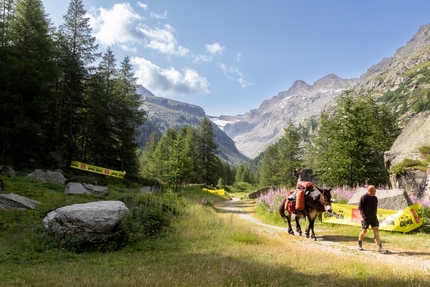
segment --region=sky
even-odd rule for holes
[[[118,64],[126,57],[130,58],[137,82],[157,96],[201,106],[209,116],[232,115],[243,115],[279,93],[288,90],[296,80],[302,80],[311,85],[328,74],[334,74],[344,79],[357,78],[383,59],[393,56],[397,49],[405,45],[418,31],[419,27],[430,23],[430,1],[426,0],[269,0],[265,1],[247,0],[146,0],[132,1],[110,0],[82,0],[94,36],[101,52],[111,49]],[[42,0],[46,13],[55,27],[60,26],[70,4],[69,0]]]

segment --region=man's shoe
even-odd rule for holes
[[[362,242],[360,240],[358,243],[358,250],[362,251],[363,250],[364,250],[362,246]]]
[[[378,244],[377,247],[378,245],[378,250],[376,250],[380,253],[386,253],[389,251],[387,250],[382,248],[382,244]]]

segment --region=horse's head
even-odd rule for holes
[[[323,205],[326,212],[332,212],[331,201],[331,192],[332,188],[329,189],[325,188],[320,188],[316,186],[315,185],[316,189],[320,192],[320,203]]]

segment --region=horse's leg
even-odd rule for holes
[[[314,239],[315,242],[317,240],[317,236],[316,238],[314,231],[314,226],[315,218],[311,218],[313,219],[309,219],[309,227],[311,234],[311,239]]]
[[[288,228],[288,233],[294,235],[294,232],[292,228],[291,221],[291,214],[289,211],[287,216]]]
[[[296,225],[296,230],[299,234],[299,236],[302,236],[302,232],[301,227],[299,221],[299,216],[296,215],[295,219]]]
[[[316,240],[316,238],[314,232],[314,223],[317,213],[317,211],[315,210],[311,210],[308,212],[308,216],[309,224],[305,231],[306,238],[309,238],[310,235],[312,239]]]

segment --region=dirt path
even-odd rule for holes
[[[377,260],[387,263],[406,266],[415,270],[419,270],[430,275],[430,252],[398,252],[394,250],[390,250],[388,254],[382,254],[375,252],[376,248],[373,244],[364,244],[364,247],[369,249],[362,251],[357,250],[355,243],[357,239],[346,238],[342,236],[323,235],[323,230],[314,229],[317,236],[317,241],[295,235],[297,242],[306,245],[312,244],[316,248],[321,248],[321,250],[344,256],[352,256],[362,258]],[[248,201],[242,201],[236,197],[231,200],[227,201],[221,205],[217,205],[216,208],[219,212],[235,214],[242,220],[255,224],[260,231],[271,234],[273,236],[280,236],[279,233],[287,233],[287,227],[282,227],[266,224],[256,218],[248,211],[253,204]]]

